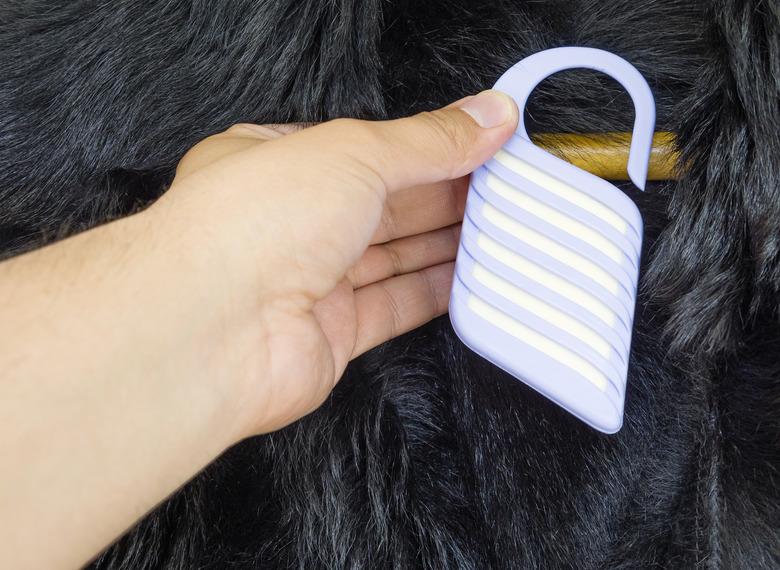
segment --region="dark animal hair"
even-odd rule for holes
[[[287,429],[236,446],[147,517],[94,563],[95,569],[276,568],[780,568],[780,324],[780,6],[776,0],[580,0],[515,1],[433,0],[257,0],[176,2],[9,0],[0,5],[0,249],[6,257],[136,210],[163,193],[178,159],[195,142],[236,122],[318,121],[340,116],[386,118],[430,108],[487,87],[511,64],[537,50],[570,43],[604,48],[629,59],[644,73],[656,93],[659,128],[678,131],[687,172],[679,182],[651,185],[645,194],[625,186],[640,206],[647,228],[624,428],[616,437],[599,435],[461,346],[444,317],[353,362],[334,394],[320,410]],[[616,83],[591,72],[560,73],[539,87],[529,108],[529,123],[537,131],[629,130],[631,105]]]

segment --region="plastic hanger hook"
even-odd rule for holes
[[[502,91],[513,97],[521,112],[516,134],[530,141],[524,122],[524,110],[531,94],[539,83],[551,75],[560,71],[577,68],[593,69],[604,73],[615,79],[627,90],[633,101],[635,109],[635,116],[627,169],[630,179],[640,190],[644,190],[646,182],[655,124],[655,102],[649,86],[643,76],[627,61],[611,53],[599,49],[580,47],[561,47],[547,50],[531,55],[513,66],[499,79],[494,88]]]

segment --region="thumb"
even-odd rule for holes
[[[465,175],[490,158],[515,131],[518,120],[518,110],[513,100],[507,95],[498,91],[489,90],[461,100],[445,108],[391,121],[367,121],[348,119],[334,120],[291,135],[273,143],[294,146],[304,156],[311,151],[320,155],[327,153],[340,168],[354,169],[356,175],[377,190],[388,192],[408,187],[452,179]]]

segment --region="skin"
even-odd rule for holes
[[[0,264],[0,458],[0,568],[73,568],[82,565],[227,448],[246,437],[276,430],[313,411],[326,399],[351,359],[392,337],[415,328],[446,311],[469,172],[493,155],[517,127],[517,109],[508,97],[488,91],[436,111],[387,122],[338,120],[312,127],[237,125],[198,144],[183,157],[170,190],[149,209]]]

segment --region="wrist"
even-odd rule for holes
[[[213,235],[229,234],[236,220],[222,220],[215,215],[205,228],[171,202],[160,208],[155,206],[127,220],[138,237],[137,248],[142,261],[138,263],[142,292],[138,301],[147,304],[139,313],[150,315],[150,321],[140,326],[152,340],[156,336],[161,337],[167,364],[166,381],[182,383],[194,396],[196,390],[202,402],[191,402],[202,410],[203,416],[220,445],[226,447],[257,433],[258,406],[268,399],[265,380],[269,364],[267,331],[272,329],[267,323],[266,296],[258,287],[252,287],[242,267],[250,267],[250,263],[235,252],[225,251],[225,246],[212,240]]]
[[[3,497],[12,512],[35,513],[41,503],[47,506],[48,517],[35,523],[36,531],[53,537],[49,558],[59,557],[70,566],[79,566],[238,439],[239,427],[231,422],[230,409],[235,403],[235,393],[212,374],[210,343],[205,341],[208,325],[198,311],[197,299],[188,293],[186,277],[172,279],[180,268],[162,248],[166,240],[162,229],[148,226],[155,220],[140,214],[108,224],[2,264],[0,274],[0,298],[7,321],[17,326],[0,330],[0,363],[5,372],[0,387],[0,409],[9,426],[0,439],[3,451],[26,459],[4,471],[3,487],[14,491]],[[11,544],[34,543],[29,524],[7,529]]]
[[[155,369],[159,381],[170,386],[172,414],[189,413],[192,429],[199,431],[211,448],[222,450],[243,438],[246,430],[240,413],[244,392],[241,381],[242,347],[250,343],[251,325],[249,315],[219,254],[207,239],[210,231],[198,231],[195,223],[183,224],[184,220],[153,207],[126,220],[127,230],[135,236],[135,273],[126,285],[136,309],[131,329],[133,337],[127,341],[127,348],[148,347],[146,366]]]

